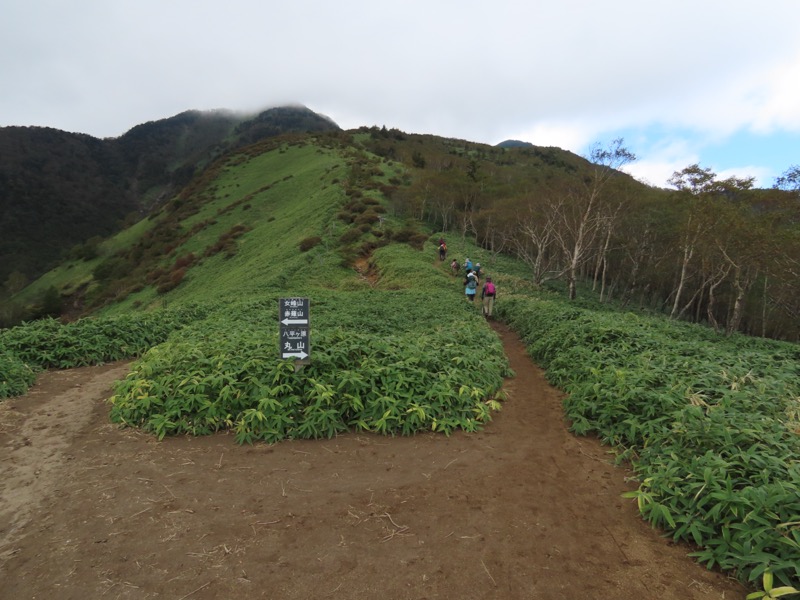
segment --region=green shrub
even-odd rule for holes
[[[17,356],[8,353],[0,352],[0,398],[5,398],[20,395],[26,392],[29,387],[34,383],[38,369],[24,362]]]
[[[299,246],[300,252],[306,252],[316,246],[322,242],[322,238],[319,236],[313,236],[305,238],[300,242]]]
[[[362,231],[357,228],[349,229],[342,234],[339,239],[340,243],[346,245],[354,242],[358,240],[362,235]]]
[[[466,313],[438,303],[425,303],[426,295],[416,291],[405,293],[329,292],[315,303],[312,362],[298,374],[290,361],[277,360],[278,332],[274,319],[269,319],[260,303],[227,310],[144,354],[124,382],[117,383],[112,401],[112,421],[144,428],[159,436],[184,433],[205,434],[222,429],[235,429],[239,443],[297,438],[329,437],[348,429],[408,435],[418,431],[435,431],[447,434],[458,428],[471,432],[482,427],[497,408],[504,376],[510,374],[500,341],[479,319],[464,319]],[[367,316],[360,308],[365,305],[375,308]],[[405,317],[412,308],[416,314],[412,323]]]

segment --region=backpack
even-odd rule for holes
[[[466,287],[469,289],[476,289],[477,285],[476,281],[474,277],[470,277]]]
[[[492,282],[488,282],[485,286],[485,293],[488,295],[494,295],[496,290],[494,285]]]

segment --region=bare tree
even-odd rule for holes
[[[602,241],[601,246],[597,249],[593,280],[593,291],[596,291],[597,285],[599,279],[600,287],[599,294],[601,303],[606,297],[606,290],[607,276],[609,268],[609,254],[611,250],[612,242],[623,208],[628,204],[626,197],[620,197],[604,205],[604,214],[600,216],[598,220],[599,231]]]
[[[590,175],[582,181],[582,186],[573,190],[569,195],[561,213],[562,218],[557,237],[565,258],[569,298],[575,299],[577,292],[576,288],[578,272],[598,231],[599,226],[602,221],[601,194],[611,178],[615,176],[624,165],[636,160],[635,155],[623,147],[623,139],[619,138],[612,141],[608,147],[603,147],[597,144],[592,149],[589,159],[593,165]]]
[[[674,318],[681,315],[686,309],[679,310],[684,290],[689,280],[690,266],[700,242],[717,227],[722,217],[720,200],[725,200],[726,195],[752,188],[753,178],[739,179],[733,177],[722,181],[716,180],[716,175],[708,168],[702,168],[697,164],[693,164],[678,172],[674,172],[668,182],[677,188],[683,200],[684,220],[682,228],[680,247],[681,252],[680,271],[674,294],[670,316]]]
[[[512,236],[511,243],[517,256],[531,268],[534,285],[540,286],[547,280],[560,278],[564,273],[564,269],[559,261],[560,253],[555,246],[558,238],[558,227],[562,219],[562,210],[563,200],[548,198],[535,203],[531,202],[524,213],[520,215]]]

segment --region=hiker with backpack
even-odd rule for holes
[[[466,278],[464,282],[465,288],[465,294],[468,301],[474,302],[477,290],[478,284],[478,279],[470,268],[467,273]]]
[[[446,258],[447,250],[446,243],[442,240],[439,246],[439,255],[440,261],[444,261]]]
[[[492,318],[494,303],[496,295],[496,287],[492,281],[491,277],[487,276],[486,281],[483,286],[481,294],[483,313],[484,317],[488,319]]]
[[[457,260],[457,259],[454,258],[450,264],[451,271],[453,275],[453,276],[457,276],[460,266]]]

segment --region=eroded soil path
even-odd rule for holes
[[[634,504],[619,495],[635,486],[596,441],[569,435],[562,417],[559,393],[548,385],[514,334],[498,324],[516,377],[506,382],[509,401],[483,433],[389,438],[352,433],[329,440],[284,442],[276,445],[237,446],[231,435],[158,440],[140,432],[109,425],[106,402],[113,381],[125,375],[126,363],[44,374],[27,395],[0,404],[0,597],[16,599],[159,598],[186,599],[269,598],[273,599],[476,598],[696,599],[745,598],[745,589],[721,575],[706,570],[686,557],[689,548],[672,545],[639,518]]]

